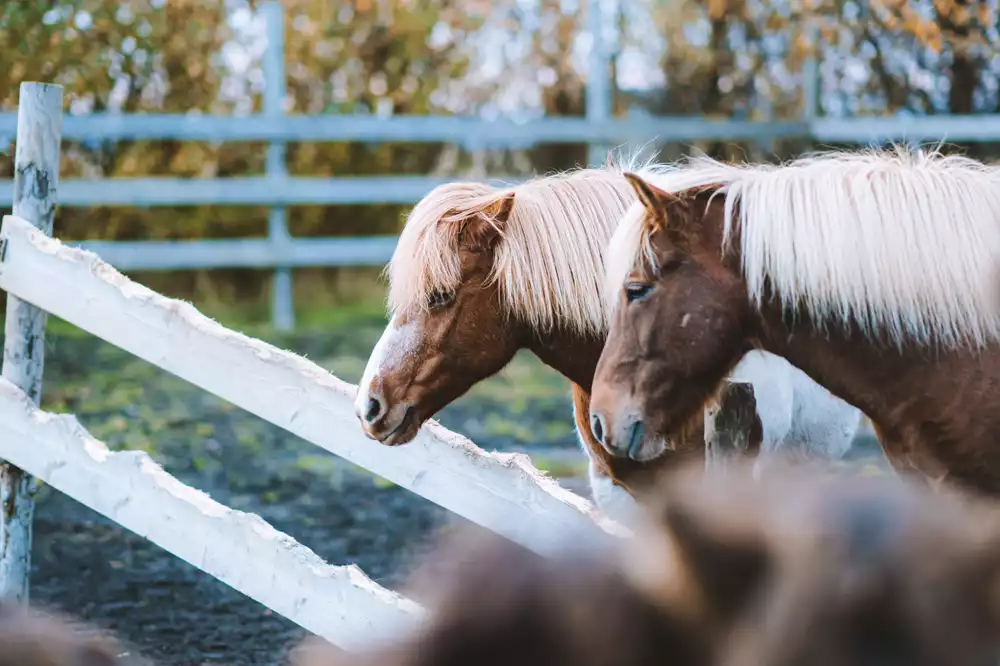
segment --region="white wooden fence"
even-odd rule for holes
[[[67,246],[48,236],[56,200],[61,91],[57,85],[22,84],[15,195],[33,219],[6,215],[0,234],[0,286],[8,295],[7,339],[0,391],[0,457],[9,464],[0,467],[0,516],[19,506],[18,519],[0,523],[0,593],[26,600],[31,512],[29,473],[304,627],[349,650],[407,629],[422,615],[420,606],[374,583],[355,567],[330,565],[258,517],[229,509],[173,478],[142,453],[113,452],[91,437],[73,417],[49,414],[38,408],[46,311],[61,318],[464,517],[545,555],[569,533],[607,537],[627,532],[599,514],[592,504],[536,470],[523,454],[486,453],[471,442],[431,421],[407,447],[387,448],[364,438],[352,412],[355,388],[306,359],[228,329],[202,315],[188,303],[170,299],[130,280],[89,251]],[[31,109],[45,117],[40,121],[31,116]]]
[[[42,412],[20,389],[0,378],[0,456],[48,484],[311,631],[350,650],[363,641],[390,638],[420,616],[421,607],[374,583],[357,566],[329,566],[311,551],[256,516],[230,509],[173,478],[142,452],[110,452],[104,444],[92,438],[73,417]]]

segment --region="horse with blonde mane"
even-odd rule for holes
[[[616,231],[609,248],[606,294],[611,320],[607,342],[596,370],[590,409],[606,447],[628,437],[639,426],[662,436],[700,411],[719,383],[749,350],[761,349],[785,358],[831,392],[869,415],[888,460],[899,473],[914,473],[935,483],[946,480],[987,493],[1000,494],[1000,179],[1000,169],[940,151],[893,151],[833,152],[799,159],[785,165],[728,165],[705,158],[690,161],[668,177],[628,175],[639,198]]]
[[[412,440],[423,423],[478,382],[500,371],[520,349],[526,349],[573,382],[576,427],[590,463],[590,479],[596,502],[605,511],[624,515],[633,508],[632,496],[662,468],[692,456],[704,456],[703,422],[696,418],[672,428],[668,446],[629,448],[602,447],[592,436],[589,421],[589,391],[606,332],[607,318],[601,295],[606,246],[619,220],[635,198],[624,172],[633,167],[650,178],[660,171],[659,166],[627,164],[585,169],[534,179],[512,188],[495,188],[481,183],[457,183],[439,186],[418,203],[409,215],[388,268],[390,322],[372,353],[359,386],[355,409],[366,435],[387,445],[402,445]],[[812,412],[799,415],[819,427],[802,433],[815,447],[837,455],[848,449],[860,414],[813,384]],[[758,400],[786,401],[782,408],[789,411],[793,393],[768,387],[769,376],[757,376]],[[842,420],[848,410],[848,436],[830,439],[831,420]],[[785,435],[791,428],[776,427],[762,415],[763,427]]]

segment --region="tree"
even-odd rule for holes
[[[255,4],[245,0],[75,0],[59,3],[0,3],[0,108],[15,110],[20,80],[44,80],[63,84],[68,112],[182,113],[194,110],[221,115],[260,109],[263,80],[259,67],[261,33],[254,21]],[[477,26],[476,14],[455,0],[388,0],[329,3],[312,0],[285,1],[288,85],[294,113],[369,112],[446,113],[440,91],[464,74],[468,33]],[[222,177],[262,173],[266,150],[264,145],[164,141],[72,144],[64,149],[63,177],[117,177],[149,176]],[[256,236],[266,230],[266,210],[242,207],[60,210],[56,232],[63,238],[131,239]],[[290,146],[288,158],[292,172],[314,175],[427,172],[442,147],[421,145],[364,146],[348,144],[307,144]],[[361,210],[294,209],[290,221],[295,234],[349,234],[397,231],[400,207],[367,207]],[[212,271],[212,283],[258,293],[268,275]],[[169,290],[184,295],[206,276],[187,273],[186,284],[173,275]],[[0,177],[11,177],[10,162],[0,162]]]

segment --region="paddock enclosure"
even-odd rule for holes
[[[421,606],[377,584],[356,566],[333,566],[256,515],[228,508],[169,475],[144,452],[114,452],[87,432],[73,416],[48,413],[38,407],[43,364],[45,314],[49,313],[453,512],[543,554],[570,530],[620,536],[624,530],[601,516],[592,505],[535,469],[524,454],[487,453],[467,439],[431,422],[411,445],[395,449],[378,445],[363,437],[352,410],[355,388],[306,359],[221,326],[185,302],[168,298],[128,279],[91,252],[70,247],[49,236],[57,199],[62,88],[26,82],[21,88],[17,147],[14,215],[4,216],[0,240],[0,286],[8,296],[5,357],[0,388],[0,448],[3,507],[0,592],[27,600],[27,572],[33,495],[31,475],[336,645],[349,650],[367,642],[388,638],[420,619]]]

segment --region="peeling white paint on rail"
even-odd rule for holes
[[[73,416],[52,414],[39,409],[22,391],[5,379],[0,379],[0,456],[61,491],[307,629],[348,650],[364,649],[375,642],[390,640],[417,626],[425,611],[419,605],[373,582],[357,566],[330,566],[309,549],[255,515],[228,508],[168,474],[143,451],[111,452],[103,442],[94,439]]]
[[[590,533],[596,537],[628,534],[626,529],[603,516],[592,503],[564,488],[532,466],[529,458],[522,454],[487,453],[468,440],[431,421],[408,446],[386,448],[364,437],[351,407],[357,389],[304,358],[226,328],[198,312],[191,304],[165,297],[128,279],[91,252],[68,247],[42,234],[18,217],[6,216],[0,236],[7,247],[0,269],[0,288],[40,307],[329,451],[343,457],[470,520],[546,555],[570,534]]]

